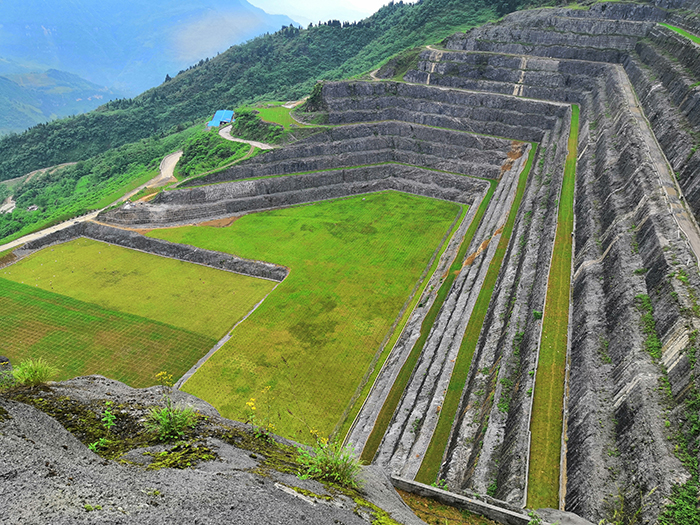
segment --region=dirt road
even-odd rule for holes
[[[184,152],[178,151],[163,158],[160,165],[160,171],[159,175],[148,182],[129,192],[106,207],[107,208],[124,201],[144,188],[149,187],[160,187],[176,180],[173,174],[175,166]],[[85,215],[65,221],[59,224],[24,236],[16,240],[0,246],[0,251],[3,251],[14,248],[26,243],[43,237],[51,233],[62,230],[76,223],[93,220],[103,210],[98,210]]]
[[[247,140],[238,138],[231,136],[231,130],[232,126],[227,126],[219,131],[219,135],[223,138],[230,141],[245,143],[263,150],[269,150],[274,148],[274,146],[260,142]]]

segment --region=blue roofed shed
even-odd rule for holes
[[[234,110],[217,110],[214,115],[211,121],[207,123],[207,127],[217,127],[224,123],[229,123],[233,121]]]

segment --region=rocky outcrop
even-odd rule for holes
[[[341,495],[316,481],[300,479],[294,472],[299,466],[295,459],[298,444],[278,438],[267,441],[254,437],[250,426],[221,418],[215,409],[200,399],[179,391],[170,393],[173,403],[194,408],[199,414],[198,424],[177,443],[149,438],[141,424],[150,407],[162,406],[161,386],[138,390],[100,376],[87,376],[33,390],[15,390],[0,396],[0,474],[2,481],[3,521],[10,523],[38,523],[192,524],[248,523],[252,524],[287,523],[327,523],[366,524],[390,516],[399,523],[418,525],[423,524],[403,502],[382,471],[365,467],[359,477],[365,481],[362,491]],[[110,432],[112,439],[124,439],[118,461],[102,457],[88,448],[94,430],[90,425],[102,428],[101,416],[109,406],[116,417]],[[183,454],[184,449],[192,452],[186,462],[165,467],[157,462]],[[146,440],[131,447],[125,444]]]
[[[682,15],[665,11],[668,5],[598,4],[579,10],[553,9],[515,13],[498,22],[445,40],[446,49],[426,49],[416,69],[404,76],[407,81],[476,91],[482,96],[506,94],[582,105],[577,178],[569,388],[565,461],[563,465],[565,507],[595,522],[605,517],[605,508],[624,497],[631,507],[645,505],[644,519],[654,523],[674,485],[684,483],[691,474],[675,455],[669,427],[683,429],[684,397],[694,390],[695,373],[688,357],[694,355],[694,333],[698,320],[693,310],[699,284],[696,257],[677,223],[683,206],[672,172],[659,159],[667,158],[697,217],[697,151],[697,47],[654,22],[677,19]],[[480,492],[496,486],[496,496],[511,502],[522,501],[527,451],[527,389],[533,385],[526,371],[536,361],[538,335],[519,313],[530,311],[543,300],[541,278],[530,282],[532,266],[540,272],[546,261],[519,270],[522,253],[511,244],[481,333],[441,474],[453,489]],[[648,339],[640,324],[643,297],[648,297],[661,347],[658,360],[647,353]],[[513,385],[505,414],[495,407],[509,384]],[[546,168],[556,191],[557,163]],[[667,381],[672,399],[664,398],[657,386]],[[533,197],[524,197],[522,211],[533,212]],[[516,291],[524,279],[530,293]],[[522,215],[515,227],[525,233]],[[549,154],[556,141],[544,142]],[[552,203],[538,201],[551,213]],[[637,109],[635,91],[644,114]],[[560,136],[557,151],[564,147]]]

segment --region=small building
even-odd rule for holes
[[[219,127],[223,123],[227,124],[233,122],[234,118],[233,119],[234,111],[232,110],[217,110],[214,115],[211,121],[207,122],[207,127]]]

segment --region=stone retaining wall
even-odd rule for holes
[[[471,204],[476,195],[480,194],[488,183],[478,179],[395,164],[364,166],[359,168],[264,179],[252,181],[240,181],[162,193],[163,197],[160,202],[117,209],[100,215],[100,219],[111,223],[130,225],[163,225],[230,216],[250,212],[391,189],[399,191],[467,204]]]
[[[82,222],[46,236],[40,239],[27,243],[13,252],[19,257],[23,257],[48,246],[63,243],[79,237],[83,237],[153,254],[211,267],[217,269],[282,282],[289,272],[287,268],[265,262],[243,259],[227,254],[146,237],[138,233],[91,222]]]

